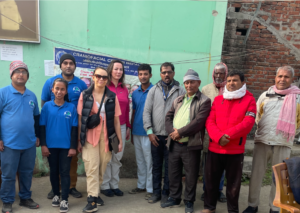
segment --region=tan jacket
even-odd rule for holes
[[[216,96],[218,96],[219,92],[218,88],[212,83],[210,84],[209,84],[203,87],[201,92],[206,96],[211,99],[211,104],[212,104]],[[203,143],[203,152],[208,152],[209,138],[207,131],[205,131],[205,135]]]
[[[291,148],[293,145],[293,141],[286,142],[288,140],[281,135],[283,134],[276,134],[276,128],[280,112],[284,99],[284,98],[279,95],[275,94],[274,90],[270,88],[260,96],[257,102],[257,113],[256,120],[257,128],[254,139],[255,143],[259,143],[259,142],[263,143],[267,145],[271,145],[286,146]],[[297,95],[296,100],[297,107],[296,110],[296,134],[300,133],[300,95]]]

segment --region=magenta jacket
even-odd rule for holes
[[[126,127],[132,128],[131,127],[129,120],[129,110],[130,112],[129,105],[128,90],[126,87],[122,87],[122,84],[123,83],[119,82],[117,87],[111,82],[110,86],[109,84],[108,87],[109,89],[116,94],[120,104],[121,112],[122,113],[119,117],[120,121],[120,125],[126,124]]]

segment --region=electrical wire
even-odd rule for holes
[[[260,49],[256,49],[252,50],[246,49],[245,52],[249,52],[248,53],[242,54],[244,51],[239,52],[235,54],[236,53],[233,53],[218,55],[207,57],[192,59],[176,61],[171,62],[171,63],[176,64],[180,64],[199,63],[203,62],[216,61],[220,61],[220,57],[226,57],[225,61],[226,60],[245,56],[255,54],[254,52],[256,52],[265,51],[269,49],[275,48],[277,47],[271,46],[269,47],[262,48]],[[34,31],[28,27],[8,17],[0,12],[0,16],[1,15],[12,21],[16,23],[33,33],[48,41],[67,47],[73,50],[79,51],[92,52],[106,56],[110,56],[117,59],[129,61],[139,64],[142,62],[138,62],[114,56],[113,55],[98,51],[89,49],[74,45],[63,42],[48,38]],[[149,65],[159,65],[163,63],[161,63],[152,63]],[[240,47],[235,47],[238,48],[242,48]],[[216,60],[212,59],[217,58]],[[280,47],[279,45],[278,48]],[[222,51],[225,52],[227,51]]]

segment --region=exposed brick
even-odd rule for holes
[[[278,30],[279,30],[280,26],[280,24],[274,23],[269,23]]]
[[[284,7],[283,10],[290,11],[294,11],[294,8],[292,7]]]
[[[263,38],[271,38],[273,36],[270,34],[261,34],[260,36]]]
[[[292,11],[287,14],[291,15],[299,15],[300,13],[299,11]]]
[[[288,7],[289,5],[289,3],[284,2],[280,2],[277,4],[283,6]]]
[[[242,24],[250,24],[252,22],[249,20],[244,20],[243,19]]]
[[[300,44],[293,44],[296,48],[300,49]]]
[[[260,17],[263,18],[265,21],[268,20],[269,16],[264,16],[266,15]],[[299,9],[300,9],[300,8],[299,7]]]

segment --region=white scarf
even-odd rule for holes
[[[242,97],[246,94],[246,84],[244,84],[239,90],[233,91],[228,91],[226,86],[225,85],[225,90],[223,96],[224,99],[230,99],[228,100],[234,99],[238,99]]]

